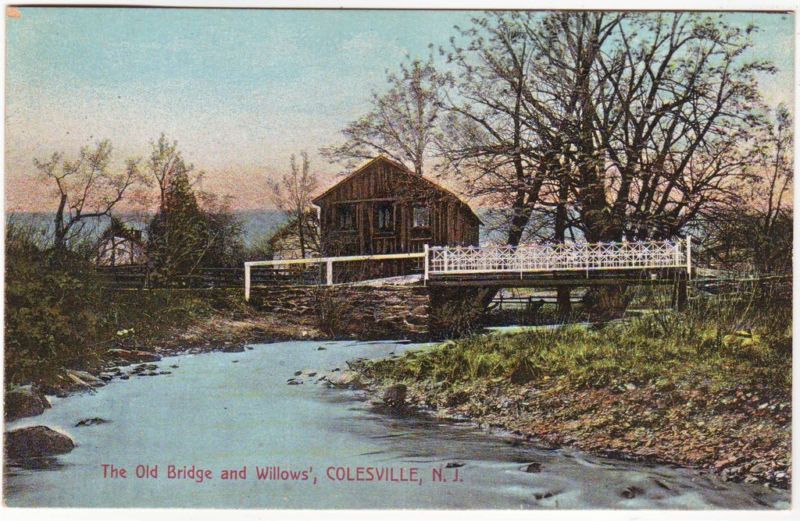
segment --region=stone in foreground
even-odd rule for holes
[[[13,421],[20,418],[35,416],[42,414],[44,410],[50,407],[48,399],[42,394],[34,390],[31,385],[19,387],[9,390],[6,394],[5,401],[4,416],[6,421]]]
[[[397,384],[389,387],[385,390],[382,399],[384,403],[393,408],[401,408],[405,406],[407,391],[406,385],[402,384]]]
[[[73,440],[68,436],[45,426],[38,426],[19,428],[5,433],[5,448],[6,456],[10,459],[21,459],[43,457],[68,453],[73,450],[75,446]]]

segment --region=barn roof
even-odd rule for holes
[[[313,199],[312,202],[317,205],[340,185],[349,181],[360,175],[369,169],[374,163],[383,162],[392,165],[405,174],[421,180],[432,188],[438,191],[449,195],[469,210],[470,214],[476,219],[479,224],[484,224],[481,220],[468,204],[452,191],[422,176],[417,175],[409,170],[406,166],[383,155],[379,155],[361,166],[335,184]]]

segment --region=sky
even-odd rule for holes
[[[58,151],[74,158],[80,147],[106,137],[112,141],[116,161],[148,155],[149,143],[163,133],[177,141],[186,158],[205,173],[203,188],[233,197],[235,207],[242,209],[270,208],[268,182],[288,170],[290,154],[308,150],[314,170],[329,184],[340,169],[317,155],[320,147],[340,142],[340,129],[369,109],[370,92],[384,89],[386,69],[395,70],[406,57],[427,57],[429,44],[446,45],[455,25],[467,26],[474,13],[459,11],[222,10],[202,9],[88,8],[20,8],[20,17],[6,17],[6,211],[45,210],[53,205],[50,192],[34,181],[33,158],[45,158]],[[762,80],[763,95],[770,104],[783,102],[793,106],[793,77],[794,21],[792,15],[742,13],[726,15],[729,22],[745,25],[754,21],[762,30],[755,40],[754,56],[773,60],[780,72]]]

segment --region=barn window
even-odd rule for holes
[[[413,227],[417,228],[422,227],[430,227],[430,209],[426,206],[415,206],[413,209]]]
[[[394,207],[392,203],[381,203],[376,206],[376,221],[378,230],[382,232],[391,231],[394,229]]]
[[[355,210],[354,205],[347,204],[349,205],[339,205],[337,209],[337,228],[342,231],[355,229]]]

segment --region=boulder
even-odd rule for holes
[[[67,372],[66,375],[66,379],[68,383],[68,392],[75,391],[83,391],[92,389],[88,383],[83,381],[80,377],[74,374]]]
[[[227,345],[223,347],[222,351],[228,353],[244,352],[245,350],[244,346],[240,345]]]
[[[82,427],[102,424],[109,423],[109,421],[98,417],[90,418],[81,420],[76,423],[75,427]]]
[[[401,408],[405,406],[407,391],[406,385],[402,384],[396,384],[387,388],[384,392],[382,398],[383,402],[389,406],[395,408]]]
[[[527,473],[540,473],[542,470],[542,466],[541,464],[537,462],[533,462],[524,467],[524,471]]]
[[[329,374],[327,380],[329,384],[335,387],[354,388],[359,388],[363,386],[360,375],[356,372],[347,370],[336,374]]]
[[[105,382],[98,378],[85,371],[73,370],[67,370],[67,376],[80,386],[83,384],[90,387],[101,387],[105,385]]]
[[[429,312],[428,306],[422,305],[418,305],[411,310],[411,314],[421,316],[427,316]]]
[[[626,499],[632,499],[643,494],[644,490],[637,486],[629,486],[620,492],[621,496]]]
[[[131,363],[142,362],[151,362],[160,361],[161,357],[157,354],[144,351],[136,351],[120,349],[110,349],[107,354]]]
[[[45,426],[38,426],[19,428],[5,433],[5,452],[7,457],[11,459],[20,459],[51,456],[70,452],[75,446],[73,440],[68,436]]]
[[[43,413],[45,409],[49,408],[50,404],[48,400],[44,395],[34,390],[32,386],[27,386],[14,388],[6,392],[4,415],[6,421],[13,421],[20,418],[35,416]]]
[[[428,324],[429,320],[428,316],[424,315],[417,314],[413,314],[406,317],[406,321],[409,325],[413,326],[418,325],[423,325]]]
[[[72,379],[71,379],[64,373],[50,375],[36,382],[36,388],[47,395],[54,395],[58,397],[66,397],[72,392],[81,389],[86,389],[85,385],[79,388]]]

